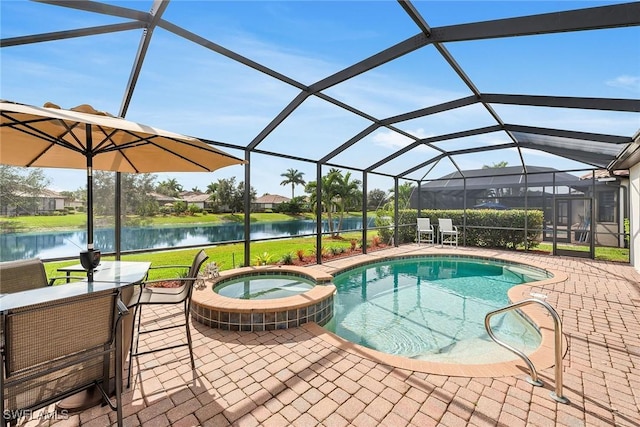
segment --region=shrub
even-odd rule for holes
[[[630,227],[630,219],[628,218],[624,218],[623,223],[624,231],[624,235],[625,247],[629,247]]]
[[[202,212],[202,208],[194,204],[190,204],[188,207],[188,211],[190,215],[194,215],[198,213]]]
[[[328,254],[327,249],[326,247],[322,246],[320,252],[321,258],[326,258],[327,254]],[[317,246],[314,246],[313,253],[313,255],[317,255],[318,253]]]
[[[283,255],[281,259],[282,264],[287,265],[292,265],[293,263],[293,257],[292,253],[287,253]]]
[[[329,253],[333,256],[336,256],[344,253],[345,249],[341,247],[332,247],[328,249]]]
[[[478,210],[472,209],[466,211],[466,228],[462,228],[465,221],[464,210],[421,210],[421,217],[428,217],[434,225],[438,225],[438,218],[451,218],[454,225],[458,227],[460,243],[464,242],[468,246],[515,249],[519,246],[525,246],[532,248],[538,245],[540,232],[543,227],[543,212],[539,210],[528,210],[525,216],[525,211],[516,209],[508,210]],[[417,210],[411,209],[398,211],[399,235],[399,243],[407,243],[416,241]],[[392,230],[380,229],[378,233],[384,241],[391,236]],[[527,235],[525,240],[524,232],[525,220],[527,225]]]
[[[186,212],[187,210],[187,203],[183,201],[178,201],[174,203],[173,209],[176,214],[182,214]]]
[[[294,198],[287,202],[282,202],[274,206],[272,210],[275,213],[282,213],[296,215],[301,213],[305,208],[305,201],[304,197],[299,196]]]
[[[299,261],[304,261],[305,252],[304,249],[298,249],[296,252],[297,257]]]
[[[258,266],[263,266],[271,263],[272,261],[272,254],[271,256],[268,252],[264,252],[261,254],[257,255],[254,259],[255,265]]]
[[[378,211],[374,221],[375,227],[384,227],[379,229],[378,230],[378,234],[383,241],[390,242],[392,238],[394,233],[393,226],[393,218],[392,214],[382,211]]]

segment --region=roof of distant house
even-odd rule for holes
[[[551,185],[565,185],[569,186],[584,185],[577,176],[564,172],[560,172],[553,168],[538,166],[526,166],[526,176],[522,166],[510,166],[501,168],[490,168],[458,171],[441,177],[435,180],[423,183],[420,188],[427,191],[458,191],[476,189],[518,187],[524,186],[525,182],[529,187]],[[467,178],[466,183],[462,178]]]
[[[262,196],[257,198],[256,199],[254,203],[265,204],[276,204],[284,202],[289,202],[290,198],[284,196],[278,195],[266,194]]]
[[[201,202],[205,202],[209,200],[210,196],[211,195],[204,193],[191,192],[187,193],[181,193],[182,200],[189,203]]]
[[[159,201],[168,202],[166,201],[176,202],[181,200],[182,199],[178,198],[158,193],[154,192],[149,192],[148,195]]]
[[[610,171],[606,169],[596,169],[595,172],[595,178],[597,179],[601,178],[620,177],[629,177],[629,170],[620,170]],[[591,171],[579,177],[582,180],[587,179],[591,179],[593,175]]]
[[[42,189],[38,194],[34,196],[33,194],[26,192],[19,191],[15,194],[21,197],[30,197],[53,198],[66,198],[65,196],[53,190],[47,189]]]

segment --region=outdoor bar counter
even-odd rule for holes
[[[5,313],[14,309],[76,297],[107,290],[120,289],[120,300],[129,307],[136,303],[138,286],[146,278],[151,262],[104,261],[95,269],[93,281],[84,280],[53,286],[49,286],[8,294],[0,294],[0,312]],[[100,403],[102,399],[101,393],[94,387],[69,397],[58,403],[58,409],[70,412],[81,411]],[[123,318],[122,324],[122,343],[123,361],[128,353],[133,331],[133,315],[128,315]],[[84,271],[80,265],[65,268],[73,271]]]

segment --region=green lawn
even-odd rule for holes
[[[82,229],[86,227],[86,218],[84,214],[77,213],[68,215],[52,216],[29,216],[0,219],[0,226],[4,232],[19,231],[31,231],[53,229]],[[257,263],[257,258],[265,254],[274,264],[287,254],[291,254],[295,259],[299,250],[309,257],[315,251],[315,238],[296,238],[262,242],[251,243],[252,264]],[[245,217],[241,214],[199,214],[191,216],[155,216],[144,223],[150,226],[166,226],[171,225],[234,222],[242,222]],[[184,250],[166,251],[122,256],[122,260],[149,260],[155,265],[186,265],[190,263],[198,249],[186,249]],[[233,244],[205,248],[211,259],[215,261],[224,269],[230,269],[242,265],[244,258],[244,244]],[[596,247],[596,259],[610,261],[629,262],[629,250],[624,248]],[[274,213],[252,213],[250,217],[252,222],[284,221],[302,219],[314,219],[313,215],[308,213],[298,216]],[[361,232],[343,233],[343,240],[323,239],[323,249],[327,251],[350,248],[350,239],[360,240]],[[77,260],[46,263],[48,276],[57,276],[56,269],[63,266],[76,264]],[[534,249],[549,252],[553,251],[550,243],[541,243]],[[180,270],[162,269],[166,277],[175,277]],[[96,224],[112,222],[113,218],[103,218],[97,217]],[[378,232],[372,231],[369,236],[369,240]],[[357,211],[348,216],[361,216]],[[153,276],[157,273],[152,272],[150,278],[162,278]],[[135,216],[129,219],[135,221]]]
[[[265,252],[271,263],[278,263],[287,253],[297,258],[297,252],[301,250],[305,257],[315,255],[315,238],[295,238],[272,241],[257,242],[251,243],[251,265],[255,265],[259,256],[263,257]],[[122,255],[122,261],[150,261],[154,266],[175,265],[189,265],[199,249],[186,249],[136,254]],[[236,244],[213,246],[204,248],[209,257],[209,262],[214,261],[219,265],[221,270],[226,270],[242,266],[244,259],[244,244]],[[359,232],[343,233],[341,241],[323,237],[323,249],[330,253],[332,248],[342,248],[348,252],[351,246],[351,239],[357,240],[359,246],[361,235]],[[629,262],[629,253],[628,249],[596,247],[596,259],[621,262]],[[56,271],[60,267],[78,264],[77,260],[44,263],[48,277],[54,277],[62,275]],[[150,271],[149,279],[171,278],[178,277],[184,269],[164,269]],[[542,243],[535,250],[552,252],[552,244]],[[378,233],[370,231],[368,240]],[[113,260],[113,257],[104,257],[103,260]]]
[[[621,262],[629,263],[629,249],[621,248],[595,246],[595,257],[597,260]],[[553,252],[553,246],[549,243],[541,243],[534,249],[551,253]],[[589,247],[582,245],[562,245],[572,250],[581,251],[589,251]]]
[[[295,238],[273,241],[257,242],[251,243],[251,250],[252,256],[251,265],[256,265],[258,257],[263,257],[266,252],[271,263],[275,263],[281,260],[284,255],[290,254],[297,259],[297,251],[302,251],[303,255],[308,257],[315,254],[315,238]],[[155,266],[178,265],[190,265],[195,255],[201,249],[185,249],[137,254],[128,254],[121,257],[122,261],[149,261]],[[244,265],[244,243],[232,244],[207,247],[203,248],[209,256],[208,262],[214,261],[219,265],[221,270],[227,270]],[[351,239],[360,240],[361,233],[357,232],[343,233],[341,240],[335,240],[328,238],[323,238],[323,248],[330,252],[332,248],[343,248],[348,251],[351,246]],[[45,266],[48,277],[58,277],[62,275],[56,270],[61,267],[78,264],[78,260],[46,262]],[[178,268],[164,268],[156,271],[150,270],[149,280],[164,278],[178,277],[184,269]],[[103,258],[103,260],[114,260],[113,256]],[[378,233],[373,231],[369,233],[370,238]]]
[[[42,216],[24,216],[0,219],[1,229],[5,232],[19,232],[38,231],[58,229],[81,229],[86,228],[86,215],[79,213],[74,214]],[[160,215],[148,218],[141,218],[134,216],[128,216],[126,220],[137,225],[158,226],[186,224],[194,224],[233,222],[244,222],[244,214],[196,214],[194,215],[176,216],[170,215],[164,216]],[[276,213],[253,213],[249,216],[251,222],[269,221],[267,222],[307,219],[314,219],[315,215],[308,213],[297,215],[291,215]],[[102,226],[114,226],[114,217],[107,217],[95,216],[96,229]],[[360,216],[360,213],[352,213],[348,216]]]

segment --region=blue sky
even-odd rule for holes
[[[396,1],[340,1],[238,2],[173,0],[162,18],[308,86],[420,32]],[[175,132],[245,146],[300,92],[295,88],[158,28],[154,35],[126,118]],[[444,45],[482,93],[633,98],[640,96],[640,27],[455,43]],[[141,34],[138,30],[5,48],[1,49],[0,97],[36,106],[51,101],[66,109],[83,103],[118,114]],[[431,45],[328,89],[325,93],[381,119],[472,94]],[[365,129],[371,122],[312,96],[259,145],[261,149],[317,159]],[[612,2],[534,1],[417,2],[413,3],[431,27],[605,5]],[[632,136],[640,127],[639,114],[616,113],[499,105],[494,108],[506,123]],[[117,23],[125,20],[40,3],[2,0],[0,33],[3,38]],[[485,110],[478,105],[399,123],[399,128],[420,138],[496,124]],[[251,184],[259,193],[290,195],[290,187],[280,186],[281,174],[291,167],[302,171],[306,180],[315,180],[315,164],[252,154]],[[335,158],[333,162],[365,168],[411,142],[408,138],[381,128]],[[220,178],[236,177],[237,181],[245,180],[242,166],[233,166],[208,174],[160,174],[158,180],[173,176],[187,189],[205,187]],[[516,150],[457,156],[455,164],[466,170],[505,160],[516,166],[520,161]],[[83,171],[45,169],[54,190],[76,190],[85,184]],[[393,175],[433,156],[436,151],[425,147],[412,150],[378,170]],[[441,148],[455,149],[509,142],[506,135],[498,133],[440,143]],[[585,165],[527,149],[523,154],[528,164],[574,169]],[[369,175],[369,188],[392,189],[393,179]],[[152,1],[106,2],[142,11],[149,11]],[[443,160],[427,176],[434,178],[455,170],[451,163]],[[418,179],[428,172],[426,168],[411,175]],[[242,158],[243,151],[225,149]]]

